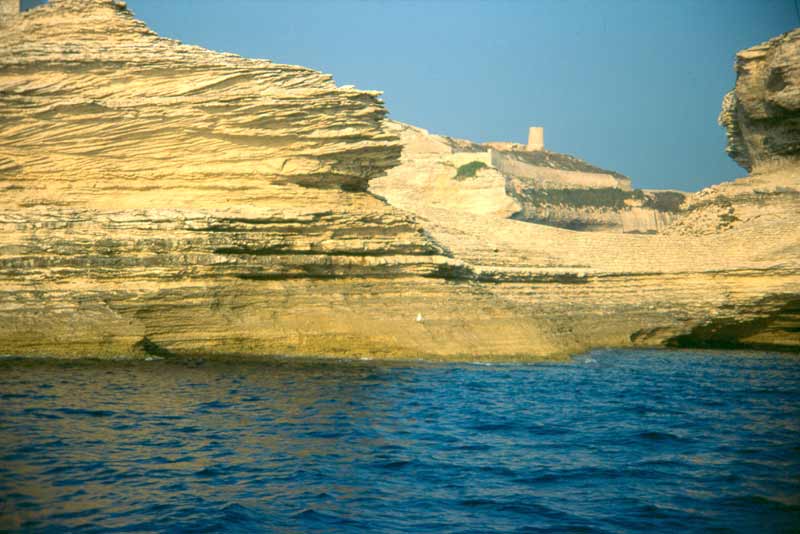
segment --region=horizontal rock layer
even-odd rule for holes
[[[796,300],[800,290],[797,220],[797,175],[785,174],[725,186],[691,197],[679,223],[660,235],[576,232],[510,218],[524,210],[525,195],[509,195],[509,178],[496,168],[474,168],[471,176],[455,179],[458,168],[487,152],[480,144],[444,138],[384,120],[385,110],[377,93],[337,87],[329,76],[311,70],[205,50],[158,37],[119,3],[111,0],[51,0],[48,4],[0,22],[0,183],[5,205],[0,217],[0,353],[70,357],[137,357],[303,355],[404,358],[539,358],[601,346],[721,343],[790,348],[798,345]],[[552,154],[524,165],[580,173],[590,171],[580,162]],[[626,192],[625,177],[596,173]],[[740,322],[746,335],[730,334]]]
[[[0,349],[14,353],[123,354],[164,343],[162,338],[190,324],[197,337],[195,351],[249,352],[243,334],[217,346],[203,338],[206,332],[231,330],[228,320],[193,308],[204,292],[227,300],[251,321],[259,318],[268,324],[279,305],[264,316],[263,306],[245,298],[248,293],[285,294],[290,280],[377,279],[433,276],[445,258],[412,217],[365,193],[368,181],[396,163],[401,149],[396,137],[381,129],[385,110],[377,93],[337,87],[329,76],[309,69],[213,52],[159,37],[132,16],[122,3],[106,0],[56,0],[1,23],[0,46],[0,185],[5,203],[0,219],[0,310],[3,314]],[[178,307],[170,313],[159,313],[160,323],[142,320],[160,297]],[[278,350],[262,344],[258,353]]]
[[[665,230],[675,217],[686,197],[684,193],[673,191],[644,191],[632,188],[630,179],[618,173],[598,168],[572,156],[546,151],[504,150],[499,143],[477,144],[430,134],[422,129],[390,121],[386,128],[399,136],[404,146],[402,164],[390,170],[387,177],[373,184],[372,190],[405,207],[421,202],[479,214],[493,212],[504,217],[510,216],[524,221],[583,231],[611,231],[629,233],[655,233]],[[481,171],[462,177],[460,172],[472,165],[482,165]]]
[[[392,123],[387,128],[398,133],[404,145],[400,165],[371,183],[371,189],[394,205],[413,213],[435,240],[464,263],[458,274],[477,280],[495,296],[520,308],[520,315],[551,318],[560,341],[579,346],[676,345],[772,347],[790,350],[800,349],[800,320],[795,305],[800,295],[800,195],[800,169],[792,168],[722,184],[691,195],[617,188],[570,187],[569,180],[559,189],[556,181],[537,188],[533,177],[504,176],[492,168],[478,170],[472,178],[460,178],[452,161],[479,157],[463,152],[464,142],[454,145],[450,140],[413,127]],[[562,228],[571,216],[585,225],[595,217],[597,227],[606,231],[578,232]],[[618,225],[632,229],[657,229],[659,233],[641,232],[623,233],[607,231]],[[664,211],[664,219],[654,220],[651,213]],[[638,216],[644,220],[627,223],[625,218]],[[555,169],[567,174],[576,169]]]
[[[765,167],[800,164],[800,59],[800,29],[797,29],[740,52],[736,56],[737,79],[735,88],[725,96],[719,120],[720,124],[726,128],[728,140],[727,152],[736,162],[749,171],[759,172]]]

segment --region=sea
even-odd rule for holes
[[[452,533],[670,533],[715,532],[800,533],[800,358],[772,353],[606,350],[548,363],[443,363],[274,358],[256,362],[186,360],[112,361],[0,360],[0,532],[31,532]]]

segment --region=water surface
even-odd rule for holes
[[[796,357],[694,352],[603,351],[581,356],[568,363],[488,365],[276,360],[264,363],[175,363],[164,361],[125,363],[0,362],[0,530],[50,532],[433,532],[800,532],[800,361]]]

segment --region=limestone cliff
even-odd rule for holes
[[[385,109],[377,93],[337,87],[329,76],[304,68],[213,52],[157,36],[118,2],[110,0],[55,0],[4,22],[0,32],[0,186],[4,201],[0,224],[0,349],[3,353],[105,356],[139,354],[363,354],[367,351],[409,356],[465,352],[462,336],[481,340],[489,353],[529,352],[539,345],[533,321],[507,322],[509,307],[495,306],[479,321],[457,311],[478,305],[486,298],[471,287],[453,288],[439,276],[447,258],[413,218],[364,192],[369,180],[397,163],[401,148],[396,136],[381,127]],[[419,311],[435,320],[439,307],[447,321],[416,326],[414,318]],[[448,329],[451,343],[431,336],[438,329]],[[494,322],[507,336],[492,342]]]
[[[522,220],[576,230],[591,231],[617,231],[627,233],[655,233],[663,230],[670,224],[685,198],[683,193],[675,191],[645,191],[632,188],[630,179],[618,173],[601,169],[568,155],[544,151],[513,151],[496,153],[493,158],[498,169],[506,175],[506,192],[518,201],[522,208],[514,217]]]
[[[506,193],[506,177],[491,166],[489,154],[480,145],[466,141],[431,134],[426,130],[394,121],[386,121],[384,129],[398,136],[403,147],[402,163],[389,171],[386,176],[372,182],[371,191],[386,199],[393,205],[414,211],[417,205],[455,210],[477,215],[491,215],[502,218],[511,217],[523,208],[517,200]],[[458,176],[458,169],[464,165],[469,165],[477,161],[481,165],[472,176]]]
[[[598,168],[572,156],[544,150],[528,152],[524,146],[507,143],[478,143],[431,134],[425,130],[389,120],[386,128],[399,136],[404,147],[400,165],[390,170],[387,177],[373,184],[372,190],[381,195],[386,195],[396,205],[412,205],[424,195],[429,203],[447,205],[452,209],[485,213],[492,210],[524,221],[583,231],[611,231],[629,233],[655,233],[663,230],[671,223],[686,195],[675,191],[644,191],[632,188],[630,179],[618,173]],[[459,169],[469,164],[484,164],[482,170],[467,179],[459,175]]]
[[[469,165],[489,152],[479,144],[427,135],[424,131],[384,121],[385,109],[377,93],[336,86],[331,77],[312,70],[204,50],[155,35],[119,2],[111,0],[54,0],[0,24],[0,186],[4,201],[0,224],[0,353],[16,355],[138,357],[305,355],[404,358],[539,358],[601,346],[716,344],[792,348],[799,346],[800,246],[796,173],[756,186],[691,197],[682,230],[650,236],[616,232],[580,232],[511,218],[523,209],[518,198],[507,195],[508,178],[492,164]],[[725,199],[729,197],[738,219],[724,228],[709,231],[705,216]],[[464,164],[473,172],[458,176]]]
[[[394,125],[391,129],[401,128],[404,147],[401,165],[371,183],[371,189],[397,206],[414,213],[434,239],[464,263],[461,275],[478,281],[498,299],[515,303],[521,315],[552,318],[557,335],[563,342],[589,346],[661,345],[766,347],[797,351],[800,346],[800,318],[796,310],[800,297],[800,232],[798,226],[800,175],[795,171],[723,184],[687,197],[684,204],[674,205],[674,200],[684,201],[684,195],[671,199],[674,221],[657,234],[610,231],[583,232],[509,217],[511,195],[501,196],[505,179],[490,167],[476,173],[475,185],[484,191],[479,202],[465,204],[461,186],[470,179],[454,180],[455,166],[446,160],[455,156],[465,160],[479,157],[479,153],[463,154],[447,140],[416,128]],[[736,220],[730,224],[729,213],[737,213]],[[615,179],[609,173],[599,180]]]
[[[725,96],[719,121],[727,130],[728,143],[727,152],[736,162],[749,171],[759,172],[771,166],[781,166],[788,162],[800,163],[800,60],[800,28],[738,53],[735,66],[737,79],[735,88]]]

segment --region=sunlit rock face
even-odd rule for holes
[[[0,354],[70,357],[140,357],[304,355],[391,358],[541,358],[602,346],[684,344],[696,337],[746,346],[795,347],[800,333],[793,309],[800,291],[800,260],[796,213],[797,176],[786,176],[771,196],[738,195],[756,200],[731,225],[709,230],[704,218],[686,219],[681,231],[648,236],[613,232],[580,232],[513,219],[525,206],[509,192],[507,176],[491,165],[455,180],[452,172],[487,150],[479,144],[430,136],[388,121],[377,93],[336,86],[329,76],[312,70],[206,50],[157,36],[118,2],[109,0],[52,0],[48,4],[0,21],[0,269]],[[720,194],[709,204],[697,196],[695,215],[728,195]],[[731,324],[749,324],[746,335],[732,334]]]
[[[160,189],[181,188],[181,179],[197,190],[201,182],[215,183],[243,179],[239,187],[266,182],[278,186],[298,184],[315,188],[365,190],[368,180],[395,164],[400,151],[396,139],[384,134],[379,125],[386,111],[375,93],[335,87],[331,77],[309,69],[213,52],[157,36],[118,3],[98,0],[56,0],[8,21],[2,32],[3,139],[15,148],[5,155],[28,173],[57,174],[60,169],[80,169],[84,185],[98,179],[113,187],[117,198],[126,181],[158,182]],[[168,203],[160,192],[152,200],[157,204]]]
[[[487,145],[435,135],[416,127],[390,122],[386,129],[397,133],[403,145],[401,164],[371,182],[370,189],[393,204],[416,215],[431,236],[470,269],[465,273],[497,298],[512,301],[522,315],[551,318],[559,339],[582,346],[661,345],[800,349],[800,180],[797,167],[721,184],[693,194],[668,191],[636,191],[627,178],[565,155],[545,151],[527,152],[497,144]],[[468,164],[488,163],[470,176],[459,176],[459,169]]]
[[[656,233],[665,229],[675,217],[685,197],[684,193],[673,191],[645,191],[633,189],[630,179],[616,172],[604,170],[572,156],[544,150],[529,151],[523,146],[510,143],[478,143],[431,134],[420,128],[388,120],[386,129],[398,135],[404,147],[400,164],[389,171],[386,177],[374,182],[371,187],[377,194],[385,196],[395,205],[412,207],[423,200],[433,205],[480,214],[494,213],[500,216],[563,228],[585,231],[607,231],[629,233]],[[459,176],[459,169],[468,164],[484,164],[473,176]]]
[[[800,29],[796,29],[766,42],[739,52],[736,57],[737,82],[735,88],[725,96],[719,121],[727,130],[728,141],[727,152],[736,162],[749,171],[758,172],[777,166],[800,164],[800,59]]]
[[[386,199],[393,205],[416,212],[427,207],[451,210],[474,215],[490,215],[506,219],[521,210],[522,206],[506,193],[506,180],[504,175],[490,166],[489,155],[485,148],[477,143],[430,134],[427,130],[395,121],[386,121],[385,129],[397,135],[404,147],[400,164],[389,171],[386,176],[375,180],[371,184],[371,191]],[[471,176],[458,176],[458,167],[469,164],[480,163]]]
[[[499,152],[494,157],[496,165],[506,176],[506,192],[518,201],[522,209],[514,216],[522,220],[582,231],[612,231],[628,233],[656,233],[665,229],[673,219],[685,197],[683,193],[675,191],[645,191],[633,188],[630,179],[618,173],[598,168],[570,155],[546,151],[529,152],[523,151]]]
[[[482,298],[469,288],[455,291],[439,275],[448,259],[412,217],[363,192],[369,181],[397,163],[401,148],[396,136],[381,128],[386,111],[377,93],[337,87],[329,76],[309,69],[215,52],[160,37],[131,15],[123,3],[109,0],[56,0],[2,22],[0,30],[0,187],[3,197],[0,227],[0,349],[3,353],[84,356],[155,354],[325,354],[360,355],[371,349],[395,356],[460,352],[459,335],[481,338],[481,325],[471,329],[471,317],[462,317],[446,341],[435,339],[437,313],[445,325]],[[483,341],[486,352],[533,351],[531,321],[504,325],[506,339]],[[510,312],[497,306],[480,322],[490,328],[496,314],[507,318]],[[427,330],[413,320],[421,311],[429,321]]]

